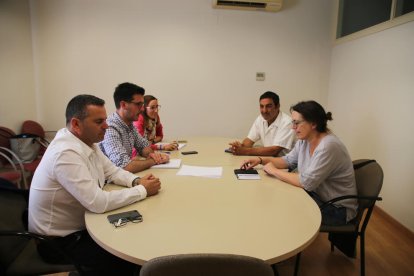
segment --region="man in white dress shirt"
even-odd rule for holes
[[[235,155],[277,156],[282,156],[289,152],[293,148],[295,140],[295,134],[291,127],[291,117],[280,110],[280,104],[279,97],[275,92],[268,91],[260,96],[260,114],[256,119],[247,136],[242,142],[236,141],[230,143],[230,151]],[[261,146],[254,146],[255,143],[260,141]]]
[[[86,210],[97,213],[102,213],[122,207],[158,193],[161,186],[160,180],[153,175],[149,174],[141,178],[116,166],[104,155],[96,144],[102,140],[108,127],[106,120],[107,116],[103,100],[91,95],[80,95],[73,98],[68,104],[66,111],[66,128],[61,129],[47,149],[34,175],[30,189],[29,208],[29,230],[39,234],[49,236],[68,253],[71,258],[88,270],[89,274],[103,275],[108,274],[132,275],[137,266],[110,254],[93,241],[86,230],[84,216]],[[41,256],[47,261],[53,263],[65,262],[62,256],[50,249],[46,243],[40,243],[37,248]],[[103,190],[105,183],[114,183],[128,188],[108,192]]]

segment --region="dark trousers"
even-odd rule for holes
[[[82,267],[86,275],[138,275],[139,266],[124,260],[113,255],[108,252],[95,243],[86,230],[82,231],[76,232],[67,236],[54,238],[51,242],[56,246],[60,247],[71,259]],[[68,263],[68,261],[63,254],[56,250],[47,242],[38,243],[38,252],[46,262],[58,264]]]

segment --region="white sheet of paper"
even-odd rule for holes
[[[221,167],[207,167],[195,166],[183,165],[179,171],[178,170],[177,175],[184,176],[197,176],[211,178],[221,178],[223,168]]]
[[[179,143],[178,146],[178,150],[179,150],[185,146],[187,144],[183,143]],[[156,145],[167,145],[171,143],[162,142],[158,142],[160,143],[156,143]]]
[[[181,159],[170,159],[168,163],[162,164],[154,165],[150,168],[180,168],[181,164]]]

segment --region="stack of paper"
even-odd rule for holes
[[[178,170],[177,175],[186,176],[195,176],[211,178],[221,178],[223,168],[221,167],[207,167],[193,166],[183,165],[179,171]]]
[[[168,163],[162,164],[154,165],[150,168],[163,168],[161,169],[168,168],[180,168],[181,164],[181,159],[170,159]]]

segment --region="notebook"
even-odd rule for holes
[[[238,179],[241,180],[259,180],[261,179],[259,174],[258,174],[257,170],[253,169],[247,169],[249,170],[241,169],[235,169],[234,172]]]

